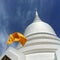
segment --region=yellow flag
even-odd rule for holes
[[[27,41],[26,37],[22,34],[18,32],[13,32],[15,33],[10,34],[9,38],[7,42],[8,45],[13,43],[14,42],[18,42],[22,44],[23,47]]]

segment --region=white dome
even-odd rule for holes
[[[24,35],[27,36],[31,34],[38,33],[47,33],[51,34],[56,35],[54,31],[50,25],[42,21],[39,17],[36,11],[36,16],[32,24],[29,25],[26,29]]]

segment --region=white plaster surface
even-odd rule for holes
[[[54,57],[54,53],[34,53],[36,54],[32,54],[26,55],[26,60],[54,60],[55,56]]]
[[[17,50],[11,47],[4,53],[3,54],[0,58],[0,60],[6,55],[12,60],[25,60],[25,55]]]

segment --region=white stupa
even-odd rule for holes
[[[19,49],[10,48],[7,50],[8,51],[4,53],[1,58],[5,55],[9,55],[7,56],[9,57],[13,60],[17,60],[16,59],[18,60],[22,60],[20,59],[25,60],[60,60],[60,56],[59,58],[60,54],[60,38],[58,38],[56,34],[50,25],[42,21],[39,17],[37,11],[36,12],[36,16],[34,20],[26,29],[24,34],[28,40],[24,47],[23,47],[19,44],[17,48]],[[12,59],[14,58],[14,57],[15,55],[15,59]],[[14,52],[11,52],[12,51]]]
[[[27,37],[28,41],[24,47],[19,46],[21,47],[19,47],[19,51],[24,53],[26,55],[26,59],[29,60],[57,60],[56,56],[57,58],[56,53],[56,52],[60,47],[60,38],[58,38],[55,32],[52,27],[48,24],[42,21],[39,17],[37,11],[36,12],[36,16],[34,20],[26,29],[24,35]]]

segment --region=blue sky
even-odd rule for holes
[[[8,47],[6,44],[6,42],[8,38],[9,34],[17,31],[23,33],[24,33],[25,28],[31,23],[32,23],[33,19],[34,20],[36,8],[37,8],[39,15],[43,21],[44,21],[50,24],[53,28],[58,36],[60,37],[60,1],[58,0],[0,0],[0,56]],[[18,43],[15,43],[10,46],[16,47]]]

